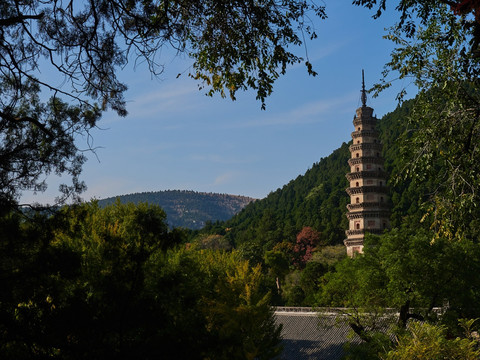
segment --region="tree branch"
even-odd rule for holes
[[[37,120],[33,118],[28,116],[22,117],[15,117],[11,115],[4,112],[0,111],[0,116],[8,121],[13,122],[27,122],[31,123],[35,125],[45,134],[50,138],[52,139],[55,137],[53,133],[43,124],[41,123]]]
[[[7,27],[23,23],[26,20],[39,20],[43,18],[44,17],[44,13],[43,12],[37,15],[21,15],[4,19],[0,19],[0,27]]]

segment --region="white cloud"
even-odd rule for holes
[[[216,177],[214,181],[214,185],[223,185],[230,182],[238,175],[236,172],[227,172],[225,173],[220,175]]]
[[[191,84],[174,84],[170,83],[165,85],[162,89],[152,92],[148,92],[147,95],[143,94],[135,98],[134,103],[136,106],[140,106],[152,104],[155,104],[159,101],[169,101],[173,100],[184,99],[185,95],[193,93],[196,91],[194,87],[192,88]]]
[[[126,94],[127,102],[127,108],[128,114],[127,119],[135,118],[136,119],[146,119],[153,118],[162,119],[162,115],[167,114],[172,114],[190,109],[194,106],[198,107],[197,95],[198,91],[192,82],[178,80],[178,84],[174,81],[162,83],[158,83],[158,87],[152,86],[152,84],[146,84],[145,88],[140,90],[135,95]],[[120,121],[123,119],[113,112],[107,114],[102,121],[103,124],[108,124]],[[173,127],[179,126],[174,124]],[[146,92],[141,92],[143,90]]]
[[[302,56],[306,60],[313,64],[316,62],[328,57],[336,53],[349,44],[353,40],[349,39],[345,39],[342,41],[338,41],[327,44],[323,46],[315,47],[311,46],[316,50],[311,52],[308,51],[309,45],[307,44],[306,54]],[[302,63],[297,63],[292,66],[292,68],[302,67],[305,65]],[[321,41],[318,38],[317,41]],[[308,60],[307,58],[308,55]],[[314,69],[315,71],[315,66]]]
[[[242,155],[240,158],[235,156],[233,157],[229,157],[223,156],[219,154],[194,154],[189,159],[198,162],[205,162],[219,164],[226,164],[233,165],[244,164],[248,164],[256,161],[255,157]]]
[[[192,97],[196,90],[192,84],[180,84],[171,86],[168,85],[156,91],[142,94],[135,97],[133,101],[129,104],[128,109],[131,115],[137,118],[156,116],[159,117],[163,114],[174,111],[177,112],[180,110],[190,108],[192,105]]]
[[[228,125],[229,127],[238,128],[263,127],[267,126],[290,125],[316,123],[326,121],[330,119],[333,111],[338,113],[343,111],[338,109],[346,109],[348,108],[351,113],[352,104],[358,96],[357,92],[352,93],[335,98],[307,103],[290,111],[284,113],[272,115],[266,118],[259,118],[248,121],[240,121],[234,124]]]
[[[327,57],[334,54],[339,51],[353,41],[352,40],[351,38],[347,38],[342,41],[339,41],[333,42],[317,49],[317,51],[313,52],[309,58],[312,63]]]

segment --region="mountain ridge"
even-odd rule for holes
[[[103,207],[112,204],[118,199],[122,203],[134,203],[147,202],[162,207],[167,215],[167,221],[170,227],[180,227],[195,230],[201,229],[207,222],[226,221],[243,209],[248,204],[256,199],[247,196],[204,192],[198,192],[191,190],[164,190],[160,191],[153,191],[134,193],[105,198],[98,200],[99,206]]]

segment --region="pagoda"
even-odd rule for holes
[[[349,221],[349,228],[346,232],[347,237],[344,241],[348,256],[352,257],[357,253],[362,253],[365,233],[379,234],[389,227],[389,211],[386,182],[386,174],[384,170],[384,161],[381,155],[382,147],[376,128],[377,119],[373,114],[373,109],[365,104],[367,100],[364,79],[364,74],[362,69],[362,85],[361,96],[362,106],[357,109],[353,121],[355,131],[351,133],[353,142],[349,148],[351,156],[348,162],[351,171],[346,175],[349,182],[349,186],[346,191],[350,197],[350,202],[347,206],[347,217]]]

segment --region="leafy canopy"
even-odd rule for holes
[[[164,213],[160,208],[143,204],[138,206],[117,204],[101,209],[92,203],[64,209],[53,217],[38,216],[36,220],[23,221],[17,212],[0,217],[0,268],[2,272],[2,284],[7,291],[0,291],[0,359],[121,359],[128,358],[145,359],[160,358],[173,354],[179,358],[200,359],[271,359],[280,352],[280,327],[276,324],[269,302],[269,295],[263,285],[263,276],[260,266],[252,267],[235,252],[195,251],[176,248],[178,233],[168,231]]]

